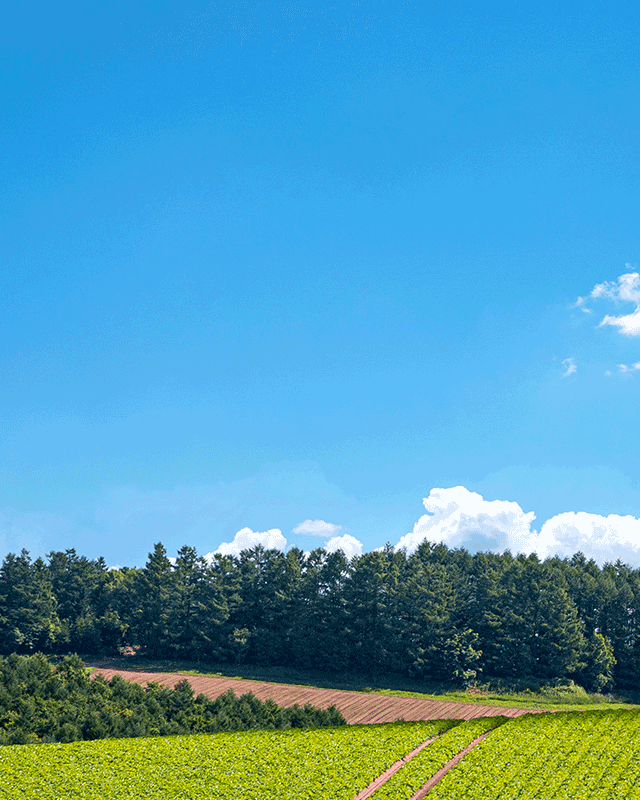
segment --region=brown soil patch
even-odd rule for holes
[[[328,689],[222,677],[185,675],[177,673],[161,673],[105,668],[98,668],[91,675],[100,674],[108,680],[115,675],[119,675],[124,679],[144,685],[152,681],[171,688],[180,680],[187,679],[196,694],[202,694],[214,698],[230,690],[237,696],[251,692],[261,700],[272,699],[281,706],[288,707],[298,704],[310,703],[316,707],[325,708],[334,704],[350,724],[358,723],[365,724],[391,722],[401,719],[408,721],[443,719],[455,719],[466,720],[479,717],[496,716],[516,717],[528,713],[543,713],[539,709],[535,710],[440,701],[418,698],[400,697],[350,691]]]

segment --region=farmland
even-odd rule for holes
[[[244,732],[240,733],[112,740],[31,746],[8,746],[0,749],[0,797],[48,800],[80,799],[86,800],[179,798],[184,800],[262,800],[277,798],[285,800],[350,800],[382,772],[425,740],[452,727],[452,721],[429,722],[301,730]]]
[[[557,800],[568,798],[640,798],[640,713],[633,711],[589,711],[520,717],[502,726],[467,755],[454,770],[450,771],[429,795],[430,800],[508,800],[512,798],[547,798]]]
[[[368,787],[373,800],[418,800],[431,776],[440,777],[458,753],[464,756],[429,792],[429,800],[501,800],[535,798],[552,800],[640,798],[640,712],[616,710],[529,715],[512,718],[488,718],[459,722],[449,721],[347,726],[309,730],[261,731],[7,747],[0,749],[0,798],[49,800],[81,797],[85,800],[159,797],[186,800],[351,800]],[[400,768],[372,792],[371,783],[394,764]],[[407,758],[422,742],[437,737],[412,758]]]
[[[263,701],[270,699],[282,706],[310,703],[319,708],[326,708],[333,704],[337,707],[349,724],[366,724],[392,722],[400,718],[409,721],[432,719],[468,719],[490,716],[515,716],[531,713],[532,709],[514,708],[497,705],[486,706],[478,704],[445,701],[424,697],[401,697],[383,694],[324,689],[313,687],[201,675],[186,675],[179,673],[138,671],[107,668],[94,670],[94,674],[110,680],[117,675],[129,681],[144,685],[152,681],[163,687],[172,687],[186,678],[195,692],[213,698],[225,692],[231,691],[238,695],[250,692]]]

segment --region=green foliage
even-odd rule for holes
[[[594,692],[601,692],[612,687],[613,683],[613,673],[616,663],[612,645],[609,638],[599,633],[595,633],[590,636],[585,644],[585,663],[579,673],[579,678],[586,688]]]
[[[7,747],[0,750],[0,796],[12,800],[35,798],[39,800],[105,800],[147,800],[267,800],[350,800],[386,769],[426,739],[448,729],[451,721],[365,725],[310,730],[268,731],[193,736],[43,745],[37,748]]]
[[[56,602],[47,570],[44,563],[40,558],[32,562],[27,551],[23,549],[20,555],[8,554],[0,569],[0,653],[30,653],[40,649],[52,650],[61,633],[60,621],[56,611]]]
[[[0,569],[0,652],[113,655],[129,644],[149,658],[264,667],[285,666],[305,670],[364,675],[369,685],[392,673],[402,678],[464,686],[490,677],[537,687],[571,679],[594,692],[637,688],[640,677],[640,572],[618,562],[600,567],[580,554],[565,560],[486,553],[475,554],[423,542],[412,556],[389,547],[348,560],[341,551],[329,554],[320,548],[306,554],[294,547],[286,553],[257,547],[234,556],[200,557],[192,546],[181,547],[174,563],[158,541],[143,568],[108,570],[103,559],[91,561],[72,550],[48,553],[48,563],[30,560],[28,552],[7,556]]]
[[[272,700],[261,701],[250,693],[237,698],[231,691],[212,700],[200,695],[196,698],[187,680],[181,680],[172,690],[151,682],[146,689],[116,676],[108,683],[100,676],[92,680],[78,656],[66,656],[56,668],[41,654],[22,656],[14,655],[0,659],[0,745],[20,744],[32,742],[64,742],[108,738],[247,730],[256,728],[277,729],[345,725],[345,719],[333,705],[325,711],[309,705],[281,708]]]
[[[506,717],[485,717],[463,722],[447,732],[429,745],[413,758],[372,795],[373,800],[406,800],[419,790],[433,775],[479,736],[488,731],[497,728],[506,722]]]
[[[640,711],[609,711],[562,712],[555,714],[526,715],[509,721],[471,751],[429,794],[430,800],[509,800],[533,798],[567,800],[606,800],[610,798],[637,797],[640,778]]]

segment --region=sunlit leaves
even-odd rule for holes
[[[222,734],[77,742],[68,745],[47,744],[34,747],[10,746],[0,749],[0,798],[12,798],[108,800],[147,800],[268,800],[349,800],[392,764],[426,739],[451,727],[452,721],[427,722],[282,731],[263,731]]]
[[[508,722],[470,752],[429,794],[429,800],[509,800],[535,798],[554,800],[607,800],[620,797],[640,797],[640,711],[592,711],[522,716]]]
[[[394,775],[372,796],[373,800],[406,800],[421,788],[433,775],[479,736],[488,731],[505,723],[505,717],[484,717],[463,722],[447,732],[425,748]]]

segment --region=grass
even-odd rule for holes
[[[581,687],[572,685],[522,689],[518,691],[498,680],[464,690],[436,682],[415,681],[396,675],[370,677],[351,673],[333,674],[312,670],[307,671],[293,668],[252,665],[209,664],[169,660],[149,660],[136,655],[103,660],[99,662],[101,666],[154,672],[178,672],[185,675],[211,676],[281,683],[301,686],[376,693],[384,695],[421,698],[434,700],[519,708],[566,710],[577,710],[581,708],[603,708],[610,709],[638,704],[637,697],[589,694]]]

